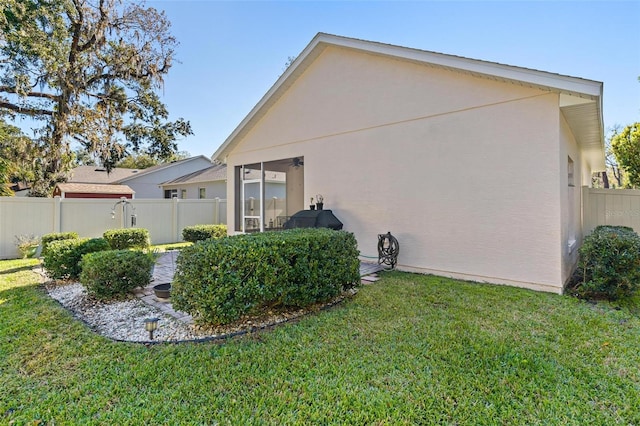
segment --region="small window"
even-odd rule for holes
[[[176,198],[177,196],[177,189],[172,189],[170,190],[165,190],[164,193],[164,197],[165,199],[169,199]]]
[[[572,187],[576,186],[574,184],[574,163],[570,156],[569,158],[568,156],[568,162],[567,166],[568,174],[568,186]]]
[[[205,199],[206,197],[206,188],[199,188],[199,199]]]
[[[180,192],[181,195],[180,196],[181,199],[186,199],[187,197],[187,191],[186,189],[182,189]]]

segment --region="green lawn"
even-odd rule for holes
[[[35,261],[0,261],[0,424],[301,424],[305,423],[366,424],[542,424],[640,424],[640,321],[633,307],[586,303],[571,298],[499,286],[472,284],[434,277],[388,272],[380,282],[363,288],[355,298],[337,307],[271,331],[222,343],[145,346],[112,342],[94,334],[43,293],[29,268]]]

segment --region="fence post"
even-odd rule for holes
[[[178,197],[173,197],[172,200],[172,233],[174,238],[174,242],[176,242],[180,241],[180,238],[178,234],[179,232],[179,225],[178,221],[179,217],[179,213],[178,211],[179,207],[178,205],[179,201]]]
[[[61,229],[61,210],[62,198],[59,196],[55,196],[54,199],[54,207],[53,228],[53,232],[56,233],[62,232]]]
[[[220,213],[219,211],[220,205],[220,199],[219,197],[215,197],[214,202],[214,219],[213,223],[215,224],[219,224],[220,220],[219,222]]]

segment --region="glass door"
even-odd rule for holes
[[[264,231],[264,225],[263,221],[264,215],[263,206],[264,194],[263,163],[248,165],[244,165],[241,170],[241,178],[242,182],[241,189],[241,201],[243,206],[242,213],[242,232],[260,232]]]

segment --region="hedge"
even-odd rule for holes
[[[355,237],[350,233],[325,229],[295,229],[281,232],[267,232],[200,241],[182,250],[177,260],[177,266],[172,287],[172,299],[175,309],[190,313],[197,322],[218,325],[232,322],[244,315],[265,307],[302,307],[332,299],[347,288],[359,285],[359,254]]]
[[[52,233],[46,234],[42,237],[41,242],[42,247],[41,254],[44,257],[47,251],[49,244],[54,241],[74,239],[79,239],[79,235],[75,232],[65,232],[63,233]]]
[[[131,248],[146,249],[150,246],[150,241],[149,232],[147,229],[139,228],[127,228],[125,229],[115,229],[104,232],[103,236],[108,242],[110,246],[113,250],[119,250]]]
[[[109,250],[109,245],[105,239],[101,238],[95,238],[91,239],[70,239],[53,241],[49,244],[48,249],[45,255],[43,264],[49,276],[54,279],[76,279],[80,276],[81,268],[80,261],[82,260],[82,256],[88,253]]]
[[[222,238],[227,236],[227,229],[226,225],[196,225],[184,227],[182,232],[183,240],[189,242],[195,243],[195,242],[204,240],[212,238]]]
[[[640,285],[640,237],[634,232],[632,228],[620,226],[598,226],[586,237],[579,251],[580,257],[577,271],[580,276],[580,282],[577,287],[578,295],[582,297],[597,298],[604,298],[612,300],[630,296],[635,293]]]
[[[88,254],[82,258],[82,271],[80,275],[80,282],[86,287],[89,294],[99,299],[106,299],[121,298],[135,288],[148,286],[152,276],[151,269],[154,263],[153,255],[138,251],[124,250],[111,250]]]

